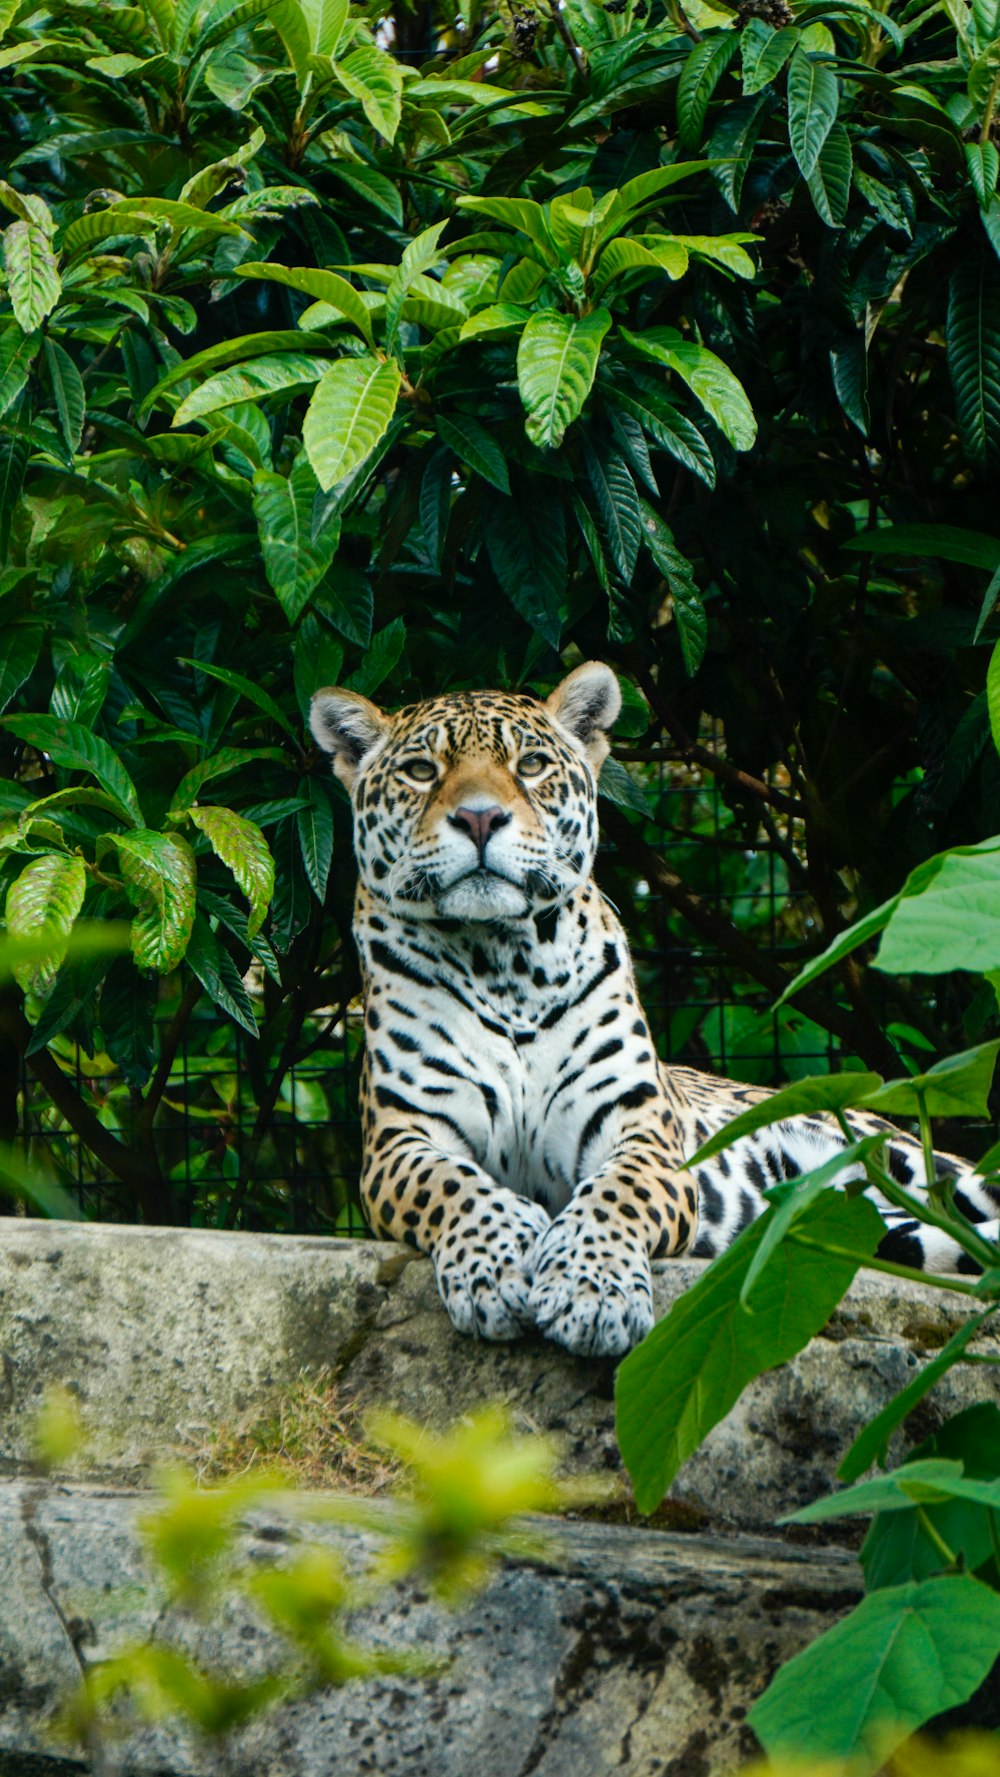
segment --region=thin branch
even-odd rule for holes
[[[691,738],[683,729],[665,703],[647,665],[639,659],[630,655],[629,664],[658,720],[670,735],[686,763],[701,765],[714,776],[773,807],[797,817],[804,815],[801,803],[736,767],[729,761]]]

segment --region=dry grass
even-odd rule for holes
[[[401,1465],[366,1441],[359,1419],[339,1401],[331,1372],[303,1373],[273,1410],[250,1414],[236,1423],[218,1428],[204,1443],[185,1452],[203,1482],[218,1481],[257,1470],[299,1489],[341,1488],[370,1498],[385,1493],[399,1479]]]

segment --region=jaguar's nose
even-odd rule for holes
[[[511,821],[511,814],[496,804],[480,809],[462,806],[448,817],[451,824],[468,835],[476,845],[481,858],[491,836]]]

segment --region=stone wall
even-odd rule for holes
[[[496,1348],[459,1339],[440,1308],[430,1263],[391,1246],[282,1237],[9,1220],[0,1222],[0,1471],[8,1477],[0,1486],[0,1777],[86,1769],[54,1753],[45,1726],[77,1663],[113,1646],[118,1635],[163,1627],[134,1528],[147,1464],[280,1399],[304,1369],[332,1368],[345,1411],[388,1405],[436,1427],[491,1398],[505,1401],[520,1426],[561,1433],[570,1470],[615,1469],[611,1363],[576,1360],[539,1339]],[[398,1593],[359,1631],[396,1644],[439,1647],[446,1662],[436,1678],[368,1682],[277,1712],[242,1745],[234,1767],[245,1777],[352,1777],[365,1771],[446,1777],[474,1767],[477,1777],[601,1777],[614,1769],[640,1777],[722,1777],[752,1750],[743,1717],[776,1665],[850,1606],[858,1591],[857,1563],[846,1549],[808,1550],[779,1538],[773,1520],[829,1487],[839,1456],[858,1428],[958,1325],[963,1306],[921,1287],[876,1277],[856,1284],[826,1330],[794,1362],[758,1381],[677,1478],[664,1530],[568,1522],[544,1565],[509,1563],[473,1605],[451,1617],[412,1593]],[[75,1390],[93,1442],[88,1479],[54,1489],[26,1530],[24,1473],[32,1409],[53,1381]],[[219,1767],[161,1729],[127,1742],[122,1769],[139,1777],[195,1777]],[[993,1369],[953,1371],[908,1425],[910,1443],[956,1407],[996,1394]],[[218,1651],[242,1658],[266,1653],[261,1625],[228,1617]],[[702,1269],[696,1261],[662,1264],[654,1281],[660,1315]],[[260,1522],[247,1535],[271,1546],[296,1532]]]

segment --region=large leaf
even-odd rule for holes
[[[318,382],[329,370],[329,359],[300,351],[263,356],[235,366],[209,378],[181,402],[173,417],[173,426],[180,426],[211,413],[217,409],[279,393],[292,393]]]
[[[8,225],[3,235],[4,253],[10,299],[19,325],[25,333],[33,333],[58,304],[62,288],[57,263],[46,231],[36,223],[19,220]]]
[[[956,969],[985,972],[1000,968],[1000,851],[960,850],[943,857],[936,872],[920,893],[905,892],[892,906],[876,959],[876,967],[890,973],[940,973]]]
[[[642,539],[656,566],[667,582],[673,602],[673,614],[686,673],[691,677],[697,671],[704,657],[708,638],[708,620],[701,594],[695,582],[691,565],[676,544],[672,531],[653,506],[639,499]]]
[[[531,524],[524,523],[524,516],[514,499],[493,501],[487,514],[486,537],[491,563],[504,592],[525,620],[553,647],[558,647],[562,628],[561,604],[566,592],[568,566],[564,516],[561,502],[547,501],[534,505]]]
[[[775,80],[797,44],[801,33],[797,27],[789,25],[777,30],[760,18],[751,18],[744,28],[741,37],[743,91],[748,97],[756,94]]]
[[[399,65],[388,52],[363,44],[343,60],[336,63],[334,72],[341,85],[360,102],[368,122],[390,143],[394,141],[401,117],[403,78]]]
[[[966,1701],[988,1673],[1000,1650],[1000,1595],[969,1576],[956,1573],[869,1594],[852,1613],[783,1666],[748,1718],[767,1753],[775,1758],[805,1756],[814,1761],[851,1760],[851,1770],[864,1777],[882,1767],[892,1750],[925,1722]]]
[[[685,1163],[692,1166],[700,1165],[737,1141],[759,1129],[795,1116],[837,1112],[860,1104],[883,1083],[876,1073],[846,1073],[837,1075],[819,1075],[796,1081],[774,1092],[731,1119],[698,1147]]]
[[[327,885],[333,852],[334,831],[331,792],[326,783],[312,777],[304,779],[302,787],[307,806],[298,811],[297,821],[303,861],[311,885],[321,905],[325,902]]]
[[[602,308],[578,320],[549,309],[531,316],[520,338],[517,357],[518,387],[527,416],[526,428],[529,439],[537,445],[551,449],[560,444],[569,424],[579,416],[594,381],[602,341],[612,321],[608,311]]]
[[[382,362],[368,354],[340,361],[324,374],[311,400],[303,426],[303,444],[321,487],[327,491],[370,457],[392,420],[401,381],[400,369],[394,360]]]
[[[740,41],[737,32],[727,31],[703,38],[689,53],[680,76],[677,94],[677,112],[682,145],[691,148],[699,142],[708,105],[723,73],[739,51]]]
[[[141,411],[145,412],[170,388],[182,382],[202,377],[205,372],[220,370],[258,357],[299,351],[305,342],[318,347],[324,343],[320,340],[304,341],[301,332],[286,330],[270,330],[261,333],[242,336],[205,349],[188,359],[178,361],[155,385],[143,401]]]
[[[79,450],[86,411],[86,394],[82,377],[70,354],[53,339],[45,339],[44,346],[46,366],[62,434],[68,450],[72,454]]]
[[[754,1222],[679,1300],[618,1369],[616,1384],[618,1442],[641,1512],[654,1510],[683,1464],[755,1376],[791,1358],[824,1325],[866,1256],[874,1252],[885,1230],[876,1209],[862,1197],[850,1199],[827,1192],[808,1207],[769,1262],[756,1287],[753,1313],[740,1305],[740,1292],[773,1210]],[[799,1236],[816,1244],[799,1245]]]
[[[200,761],[185,774],[172,797],[169,815],[182,814],[196,799],[206,783],[235,771],[245,771],[247,766],[261,758],[283,763],[285,755],[275,748],[222,748],[207,759]]]
[[[28,619],[15,622],[8,621],[0,630],[0,711],[6,708],[22,685],[32,673],[41,650],[45,629],[40,621]]]
[[[502,493],[509,494],[510,488],[507,464],[499,445],[481,422],[463,413],[453,412],[449,415],[438,415],[435,422],[438,435],[459,459]]]
[[[82,906],[86,888],[86,869],[82,857],[70,857],[60,853],[43,855],[30,862],[8,890],[5,911],[8,933],[13,940],[44,937],[43,952],[13,965],[13,973],[20,986],[27,992],[40,996],[46,993],[66,955],[71,931]]]
[[[108,843],[115,847],[126,891],[136,911],[132,924],[132,951],[137,967],[168,975],[178,965],[184,956],[195,913],[196,865],[190,846],[179,836],[143,829],[109,837]]]
[[[639,422],[647,436],[655,446],[667,452],[711,488],[715,485],[715,463],[709,446],[697,428],[657,391],[633,395],[615,386],[602,386],[603,397]]]
[[[343,278],[332,271],[312,268],[288,267],[278,264],[250,262],[237,267],[237,276],[277,282],[322,302],[353,323],[361,333],[369,345],[373,344],[370,315],[361,295]]]
[[[259,685],[244,675],[205,661],[197,661],[187,657],[179,657],[181,663],[191,666],[217,680],[231,689],[237,691],[284,729],[291,739],[297,744],[298,736],[289,719],[273,697]]]
[[[596,446],[584,439],[584,452],[588,476],[598,512],[600,529],[607,557],[621,582],[627,587],[631,582],[638,556],[641,537],[639,498],[626,462],[617,450],[603,440]]]
[[[736,451],[748,451],[756,440],[757,427],[752,409],[741,384],[720,358],[697,342],[686,338],[674,328],[651,328],[640,334],[621,328],[622,336],[634,349],[674,371],[689,387]]]
[[[30,745],[47,754],[56,766],[89,773],[116,802],[132,825],[141,826],[142,817],[135,785],[108,743],[81,724],[45,715],[20,715],[3,718],[3,726]]]
[[[926,1071],[888,1082],[871,1093],[865,1100],[869,1107],[890,1116],[916,1117],[922,1102],[929,1116],[960,1116],[986,1119],[989,1113],[989,1097],[1000,1047],[1000,1038],[971,1049],[949,1056]]]
[[[864,532],[845,541],[841,546],[846,551],[879,555],[924,556],[981,567],[992,572],[1000,566],[1000,537],[951,525],[914,523],[891,525]]]
[[[206,920],[199,913],[195,918],[188,943],[185,960],[215,1004],[254,1039],[258,1031],[251,1000],[238,969],[230,954],[212,932]]]
[[[251,905],[247,933],[252,940],[261,927],[274,891],[275,864],[264,835],[255,823],[225,807],[194,805],[186,811],[187,817],[197,829],[205,835],[217,856],[227,865]]]
[[[994,256],[964,254],[956,265],[950,279],[946,334],[948,365],[954,390],[957,416],[964,446],[974,462],[983,467],[1000,453],[1000,266]]]
[[[318,483],[308,459],[302,454],[287,478],[261,470],[254,476],[253,503],[266,574],[290,623],[295,624],[314,590],[332,562],[340,536],[339,520],[326,521],[314,536],[313,519]]]
[[[829,227],[842,228],[846,221],[850,194],[852,170],[852,150],[848,131],[842,123],[835,121],[821,147],[812,171],[808,176],[807,182],[813,202],[820,217]]]
[[[837,117],[839,102],[839,89],[836,75],[826,62],[812,57],[797,46],[792,56],[788,74],[788,123],[790,144],[800,171],[807,181],[816,167],[823,147]]]

